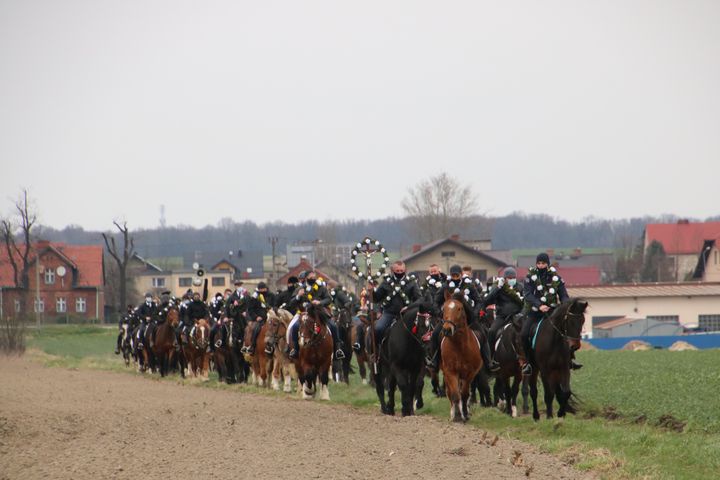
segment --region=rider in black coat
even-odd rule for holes
[[[562,302],[567,301],[569,297],[565,285],[556,268],[549,265],[549,256],[543,252],[536,257],[536,266],[530,269],[524,281],[523,288],[526,316],[521,332],[525,354],[526,363],[523,369],[523,375],[532,373],[530,362],[531,346],[530,335],[533,326],[539,323],[544,317],[548,316]],[[571,360],[571,369],[577,369],[583,366]]]
[[[517,282],[517,275],[516,270],[512,267],[506,267],[503,271],[503,275],[494,282],[491,286],[481,305],[483,309],[487,310],[489,306],[494,306],[495,317],[491,327],[490,327],[488,339],[493,356],[498,332],[506,325],[510,322],[513,316],[519,314],[523,308],[522,288]]]

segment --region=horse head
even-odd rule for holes
[[[179,322],[179,311],[177,307],[173,306],[169,308],[166,318],[166,320],[170,326],[174,328],[178,326]]]
[[[278,341],[285,336],[287,329],[287,323],[282,319],[280,314],[273,309],[268,310],[266,325],[267,325],[266,336],[266,344],[277,346]],[[288,313],[287,311],[281,310],[282,311]]]
[[[443,316],[442,320],[443,324],[443,332],[445,336],[450,337],[454,335],[456,331],[458,331],[467,326],[467,321],[469,317],[468,312],[469,308],[461,295],[457,294],[451,295],[446,291],[445,296],[446,300],[442,308]]]
[[[320,306],[310,305],[305,313],[301,316],[299,328],[300,345],[301,349],[305,345],[312,345],[320,341],[324,336],[327,329],[325,322],[325,315]]]
[[[584,315],[589,303],[583,299],[575,298],[562,303],[553,313],[550,317],[555,328],[566,341],[571,351],[578,350],[581,346],[581,336],[585,319]]]
[[[197,321],[193,335],[194,342],[197,348],[201,350],[205,350],[209,345],[210,337],[210,330],[208,322],[204,318]]]

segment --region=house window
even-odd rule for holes
[[[20,313],[21,311],[21,304],[20,300],[16,299],[14,302],[15,311],[16,313]]]
[[[63,297],[58,297],[56,300],[56,311],[59,313],[65,313],[67,310],[67,303],[65,298]]]
[[[218,287],[222,287],[225,286],[225,278],[223,277],[212,277],[212,286]]]
[[[487,270],[481,269],[483,270],[477,270],[473,271],[473,278],[478,280],[483,283],[487,281]]]
[[[442,253],[441,251],[441,256],[444,257],[455,257],[455,251],[443,251]]]
[[[54,269],[49,268],[45,268],[44,276],[45,284],[54,284],[55,282],[55,273]]]
[[[677,315],[648,315],[647,318],[649,320],[653,320],[661,322],[679,323],[679,316]]]
[[[34,301],[34,312],[37,313],[43,313],[44,311],[44,299],[41,298],[39,299],[36,298]]]
[[[179,286],[182,287],[190,287],[192,284],[192,278],[190,277],[180,277],[179,280]]]
[[[165,278],[159,277],[153,277],[152,280],[152,286],[155,288],[161,288],[165,287]]]
[[[78,297],[76,300],[76,304],[75,306],[76,312],[81,313],[85,313],[87,309],[87,305],[86,300],[84,297]]]
[[[720,314],[705,314],[703,315],[699,315],[699,329],[706,331],[720,331]]]

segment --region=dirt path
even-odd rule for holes
[[[479,430],[426,417],[392,418],[346,407],[201,388],[107,372],[46,368],[26,360],[0,358],[0,479],[63,478],[171,478],[176,479],[229,478],[277,479],[332,478],[525,478],[529,468],[529,478],[583,478],[583,474],[564,465],[557,458],[532,451],[521,443],[499,440]]]

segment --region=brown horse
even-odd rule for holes
[[[534,368],[529,380],[530,391],[533,407],[533,417],[536,421],[540,417],[537,406],[537,378],[539,373],[543,383],[546,408],[546,415],[548,419],[553,417],[553,402],[556,397],[559,404],[558,417],[564,417],[566,412],[576,413],[571,401],[572,394],[570,386],[570,362],[574,352],[581,347],[581,336],[588,302],[582,299],[574,298],[561,303],[552,313],[541,321],[530,334],[535,336],[532,363]]]
[[[325,321],[327,314],[321,306],[310,305],[305,313],[303,313],[299,321],[299,345],[300,349],[298,358],[295,362],[299,381],[302,386],[302,398],[307,399],[313,398],[316,393],[316,384],[318,376],[321,384],[320,400],[330,400],[328,386],[329,372],[333,354],[333,340]]]
[[[163,377],[167,374],[172,363],[175,352],[175,341],[176,343],[175,329],[179,322],[179,312],[177,308],[173,306],[168,309],[165,321],[158,325],[154,333],[154,342],[152,345],[152,351],[157,365],[161,375]],[[180,372],[183,376],[185,372]]]
[[[287,328],[293,316],[288,310],[280,309],[276,312],[271,309],[268,313],[267,327],[265,338],[265,344],[271,346],[273,351],[272,356],[269,361],[267,370],[272,372],[272,386],[273,390],[279,391],[281,382],[284,382],[283,390],[288,393],[292,391],[292,378],[297,375],[294,371],[294,365],[289,359],[285,353],[287,342]]]
[[[482,360],[479,341],[467,324],[471,314],[469,307],[460,294],[452,296],[446,290],[443,308],[443,331],[444,337],[441,344],[441,368],[444,377],[447,396],[451,404],[450,415],[452,421],[467,421],[469,417],[469,400],[471,383],[482,367]]]
[[[272,357],[267,355],[265,351],[266,345],[266,338],[269,326],[267,321],[261,326],[256,342],[255,354],[245,354],[245,358],[250,364],[252,370],[255,385],[259,387],[269,387],[268,374],[272,367]],[[251,339],[252,328],[248,334],[246,331],[246,343],[249,347]],[[256,322],[248,322],[252,324],[253,329]]]
[[[183,352],[187,361],[188,370],[196,377],[200,376],[204,381],[208,381],[209,365],[209,354],[208,350],[210,338],[210,330],[208,322],[204,318],[196,321],[195,325],[191,331],[191,335],[187,343],[183,345]]]

